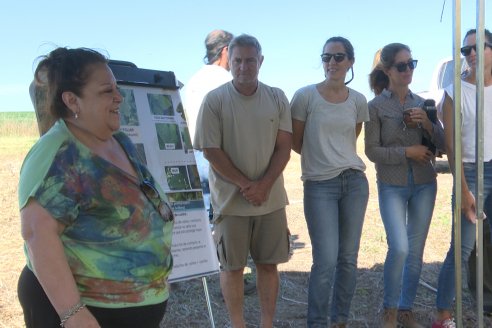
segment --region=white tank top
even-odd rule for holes
[[[461,86],[461,100],[462,104],[461,108],[462,120],[462,136],[461,140],[462,144],[462,158],[463,162],[469,162],[473,163],[477,160],[475,155],[476,127],[476,86],[463,80]],[[484,88],[484,162],[492,160],[492,85]],[[445,88],[446,93],[453,99],[453,84]]]

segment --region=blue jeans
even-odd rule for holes
[[[453,224],[450,248],[446,256],[439,275],[436,305],[438,310],[444,310],[451,311],[453,306],[453,302],[455,295],[455,271],[454,248],[454,220],[452,220]],[[470,255],[475,245],[476,235],[476,226],[469,221],[462,215],[461,218],[461,255],[462,267],[467,267]],[[489,219],[487,220],[492,227],[492,198],[492,161],[484,163],[484,180],[483,178],[484,189],[483,193],[484,197],[483,210]],[[476,167],[475,163],[463,163],[464,172],[468,187],[476,198]],[[453,196],[453,212],[454,210],[454,194]]]
[[[308,309],[307,322],[309,327],[327,327],[331,288],[334,283],[331,307],[331,322],[346,322],[349,314],[351,301],[355,290],[357,269],[357,262],[360,240],[369,192],[368,183],[364,173],[357,170],[350,169],[344,171],[338,176],[327,181],[304,181],[304,210],[312,246],[313,264],[311,270],[308,291]]]
[[[402,310],[411,310],[415,299],[422,266],[424,248],[433,212],[437,189],[437,182],[422,184],[414,184],[412,170],[408,172],[408,183],[405,187],[378,182],[379,204],[381,217],[385,228],[388,246],[388,250],[384,266],[384,297],[383,304],[384,308],[398,308]]]

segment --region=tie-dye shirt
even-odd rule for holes
[[[82,301],[89,305],[103,307],[116,308],[154,304],[165,301],[169,295],[167,279],[172,267],[171,245],[172,223],[165,223],[155,208],[157,200],[151,200],[141,191],[140,182],[144,179],[151,180],[158,189],[149,171],[138,161],[135,148],[129,138],[122,131],[113,135],[125,151],[138,174],[136,179],[111,163],[96,155],[74,137],[67,128],[63,120],[59,120],[33,147],[28,154],[21,169],[19,189],[19,206],[21,210],[32,197],[57,220],[67,226],[60,237],[64,246],[65,254],[81,295]],[[28,257],[28,267],[33,268]],[[165,194],[158,188],[162,198]]]

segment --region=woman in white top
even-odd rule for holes
[[[461,207],[462,211],[461,220],[461,260],[465,267],[475,244],[475,224],[476,220],[475,203],[476,168],[475,149],[476,95],[476,65],[477,61],[476,46],[476,32],[473,28],[466,33],[461,51],[470,68],[462,75],[461,106],[462,132],[461,136],[462,152],[462,170],[459,176],[454,176],[454,179],[461,178]],[[483,181],[484,213],[488,216],[492,216],[492,33],[485,29],[484,59],[484,172]],[[450,247],[440,272],[439,277],[437,299],[436,304],[438,312],[438,319],[431,327],[436,328],[443,328],[455,327],[452,317],[453,302],[455,295],[454,227]],[[454,156],[453,141],[454,135],[453,98],[453,85],[445,90],[443,105],[443,119],[446,144],[446,150],[449,163],[454,173]]]
[[[368,198],[368,184],[364,171],[366,166],[356,153],[356,141],[362,127],[362,122],[367,121],[369,117],[366,98],[360,93],[346,86],[345,80],[347,72],[351,70],[353,78],[354,48],[346,38],[334,37],[326,40],[321,58],[325,75],[325,81],[304,87],[295,93],[291,103],[293,135],[293,150],[301,154],[302,176],[304,183],[304,210],[312,245],[313,263],[309,280],[308,311],[307,319],[308,327],[327,327],[329,315],[333,327],[346,327],[356,283],[357,259],[361,234]],[[331,313],[329,314],[330,295],[331,297]]]

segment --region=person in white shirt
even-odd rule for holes
[[[460,53],[464,56],[469,68],[461,77],[461,159],[462,163],[461,172],[454,172],[454,116],[453,111],[454,107],[453,98],[454,94],[452,85],[446,88],[443,101],[443,121],[448,161],[452,169],[454,181],[461,179],[461,258],[463,267],[467,267],[469,258],[476,242],[476,228],[475,224],[477,219],[476,210],[476,175],[477,171],[475,138],[476,122],[476,97],[477,47],[484,47],[483,57],[484,69],[484,123],[483,194],[483,210],[486,217],[492,215],[492,96],[492,33],[485,28],[485,43],[477,46],[476,29],[471,29],[466,33]],[[451,243],[439,275],[436,303],[437,311],[437,320],[433,323],[432,328],[452,328],[457,327],[452,317],[455,294],[455,247],[453,234],[451,238]],[[488,219],[490,226],[492,221]]]
[[[232,33],[222,30],[214,30],[207,35],[205,40],[206,54],[204,58],[205,65],[191,77],[184,89],[185,100],[185,110],[190,136],[192,140],[194,139],[196,122],[197,117],[203,99],[208,92],[233,79],[229,71],[230,71],[228,59],[228,46],[233,37]],[[210,205],[210,194],[208,178],[209,165],[207,160],[203,156],[202,151],[195,151],[195,157],[203,191],[205,206],[209,214],[209,218],[212,219],[213,211]]]

